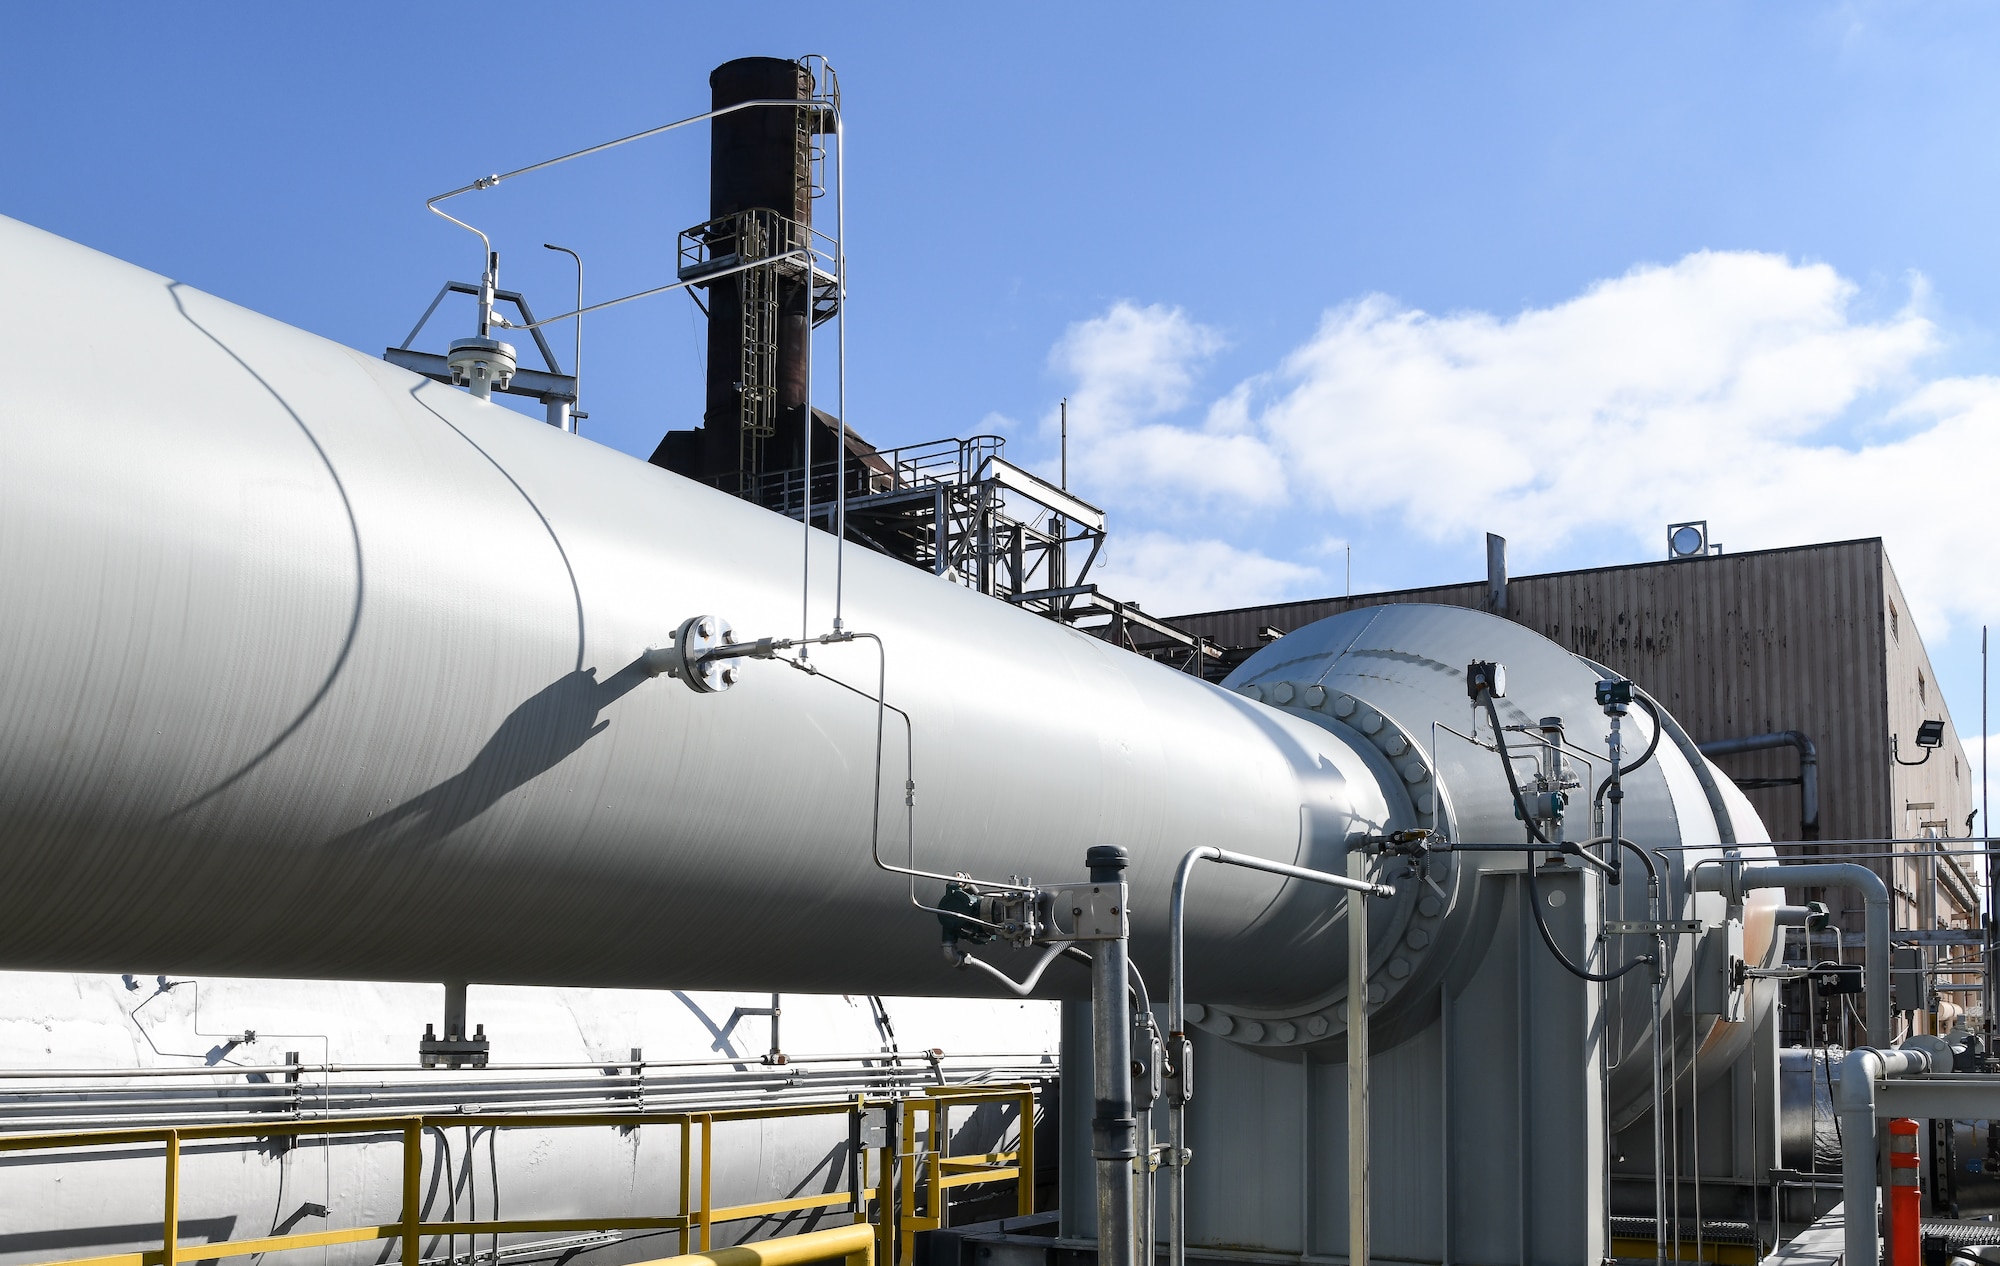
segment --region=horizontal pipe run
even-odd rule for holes
[[[436,1071],[417,1064],[343,1064],[300,1062],[262,1065],[208,1065],[185,1068],[149,1067],[46,1069],[0,1069],[0,1079],[107,1078],[157,1076],[234,1076],[252,1073],[287,1074],[302,1071],[338,1074],[403,1072],[434,1076]],[[491,1074],[537,1071],[602,1071],[606,1069],[635,1069],[726,1067],[758,1062],[758,1056],[740,1056],[682,1060],[603,1061],[546,1063],[490,1064],[476,1071]],[[863,1053],[789,1056],[787,1066],[835,1063],[870,1063],[896,1059],[929,1061],[927,1056],[876,1051]],[[938,1057],[945,1062],[976,1060],[1034,1059],[1022,1053],[953,1052]]]
[[[1819,832],[1818,754],[1816,746],[1809,736],[1798,730],[1787,730],[1699,744],[1698,749],[1704,756],[1716,757],[1789,746],[1798,750],[1801,796],[1801,834],[1807,840],[1817,840]]]
[[[1891,1040],[1889,978],[1890,929],[1889,893],[1882,879],[1872,869],[1854,862],[1800,863],[1750,866],[1734,863],[1697,867],[1694,878],[1696,890],[1721,892],[1733,902],[1740,902],[1745,891],[1761,888],[1844,886],[1858,889],[1865,900],[1864,982],[1868,1041],[1885,1047]]]
[[[10,1116],[0,1105],[0,1138],[19,1133],[87,1129],[95,1127],[172,1129],[187,1126],[267,1125],[275,1121],[376,1119],[415,1113],[448,1114],[468,1096],[395,1096],[383,1094],[321,1094],[309,1086],[305,1093],[252,1096],[170,1098],[73,1104],[75,1111]],[[743,1106],[734,1110],[755,1112],[772,1107],[799,1107],[825,1103],[832,1091],[895,1097],[914,1094],[935,1095],[942,1088],[930,1083],[928,1069],[913,1068],[895,1077],[795,1089],[738,1087],[728,1100]],[[640,1111],[639,1087],[621,1093],[614,1086],[609,1093],[563,1100],[546,1097],[478,1101],[479,1110],[487,1116],[504,1115],[511,1121],[524,1114],[575,1116]],[[716,1091],[677,1086],[671,1094],[654,1086],[643,1090],[645,1110],[686,1112],[717,1103]],[[996,1077],[1012,1073],[1004,1080],[961,1082],[956,1088],[967,1094],[991,1093],[992,1088],[1034,1079],[1039,1069],[992,1070]],[[217,1103],[233,1107],[233,1111],[212,1110]],[[122,1107],[153,1111],[109,1111]]]

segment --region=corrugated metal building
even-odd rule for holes
[[[1351,608],[1394,603],[1431,603],[1493,610],[1498,597],[1505,615],[1634,680],[1672,711],[1698,743],[1797,729],[1817,744],[1820,774],[1820,839],[1831,841],[1968,835],[1976,799],[1963,749],[1881,539],[1872,539],[1517,577],[1511,579],[1288,603],[1175,617],[1170,622],[1224,646],[1245,647]],[[1972,859],[1939,862],[1940,907],[1933,918],[1924,900],[1926,860],[1897,863],[1897,926],[1976,925],[1981,874]],[[1801,790],[1791,784],[1747,791],[1776,840],[1801,839]],[[1799,758],[1788,748],[1721,757],[1717,763],[1740,781],[1796,778]],[[1916,760],[1915,733],[1925,718],[1944,721],[1944,742],[1922,766],[1903,766],[1892,757],[1892,737],[1906,760]],[[1824,852],[1869,851],[1828,843]]]

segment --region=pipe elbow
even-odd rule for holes
[[[1837,1110],[1842,1114],[1866,1113],[1872,1121],[1875,1102],[1875,1083],[1883,1074],[1883,1060],[1880,1052],[1870,1047],[1860,1047],[1849,1051],[1841,1064],[1841,1071],[1835,1094]]]
[[[1803,732],[1796,730],[1786,730],[1777,733],[1774,737],[1795,748],[1802,762],[1817,763],[1817,748],[1812,739]]]

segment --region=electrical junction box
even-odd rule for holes
[[[1922,1010],[1928,1006],[1922,949],[1915,947],[1897,947],[1891,950],[1891,989],[1892,1007],[1897,1010]]]
[[[887,1109],[882,1108],[868,1108],[858,1114],[857,1141],[862,1148],[879,1148],[887,1145],[888,1133]]]
[[[1697,1014],[1737,1022],[1744,1018],[1742,975],[1744,964],[1744,933],[1742,921],[1732,919],[1721,925],[1709,928],[1702,934],[1696,960],[1694,1001]]]
[[[1820,995],[1847,995],[1863,993],[1865,987],[1862,965],[1822,964],[1812,969],[1808,978],[1813,989]]]

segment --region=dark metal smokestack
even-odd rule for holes
[[[748,492],[756,474],[804,465],[801,437],[807,391],[810,286],[804,270],[789,268],[728,277],[708,288],[709,329],[700,477],[733,492]],[[817,121],[809,111],[759,106],[724,116],[711,123],[711,252],[774,254],[804,243],[811,222],[810,131]],[[811,75],[795,61],[754,56],[726,62],[711,74],[712,108],[720,109],[746,101],[810,99],[814,87]],[[782,220],[761,218],[750,228],[743,212],[772,211]]]

